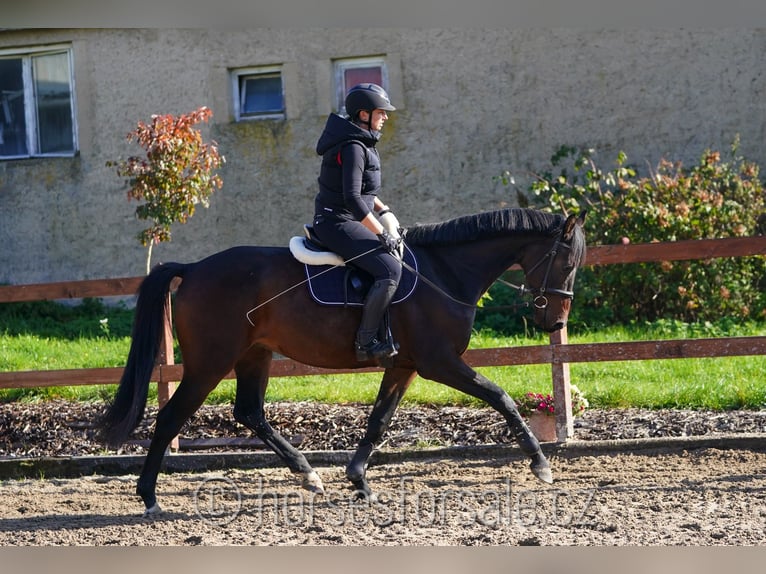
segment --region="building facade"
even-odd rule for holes
[[[142,275],[146,252],[135,237],[144,224],[135,218],[136,203],[127,201],[127,185],[106,162],[143,153],[125,134],[154,114],[182,114],[205,105],[215,114],[202,133],[217,142],[227,161],[219,172],[225,185],[184,225],[174,225],[172,241],[155,247],[153,261],[193,261],[231,246],[245,244],[284,245],[311,219],[319,164],[314,148],[328,114],[340,110],[344,88],[363,78],[383,82],[398,110],[390,115],[379,146],[383,164],[384,197],[404,226],[517,204],[515,190],[497,180],[508,169],[523,190],[534,172],[547,168],[551,156],[561,144],[593,147],[602,165],[610,168],[619,150],[640,167],[652,166],[662,157],[694,163],[706,149],[726,150],[739,134],[742,154],[760,164],[765,160],[764,113],[766,30],[714,30],[326,29],[322,28],[227,30],[185,29],[0,29],[0,283],[14,284]]]

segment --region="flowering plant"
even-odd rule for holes
[[[551,394],[547,394],[527,392],[521,399],[517,401],[519,410],[522,415],[527,416],[535,412],[550,415],[554,415],[554,400]],[[572,412],[573,416],[581,416],[589,405],[589,404],[583,392],[576,385],[570,385]]]

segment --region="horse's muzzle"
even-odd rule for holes
[[[558,331],[562,329],[566,326],[566,322],[562,321],[559,321],[549,327],[546,326],[545,329],[546,332],[551,333]]]

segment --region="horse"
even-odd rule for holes
[[[127,363],[115,394],[97,422],[99,437],[107,447],[118,448],[143,419],[151,376],[158,353],[172,283],[182,278],[173,300],[173,316],[183,364],[182,381],[159,413],[136,489],[149,515],[161,510],[156,497],[156,485],[163,458],[171,441],[217,385],[232,369],[237,377],[233,418],[256,434],[301,481],[302,487],[316,494],[324,494],[323,482],[302,453],[269,424],[264,415],[264,401],[274,352],[304,364],[331,369],[373,367],[374,361],[357,361],[353,343],[361,312],[358,307],[317,304],[304,286],[307,270],[284,246],[235,246],[191,263],[168,262],[156,265],[139,286]],[[346,476],[360,498],[373,495],[366,476],[367,462],[386,431],[396,409],[416,375],[444,384],[486,402],[504,417],[521,451],[529,457],[532,474],[547,484],[553,481],[550,465],[511,397],[499,386],[468,366],[461,358],[469,344],[478,301],[504,271],[518,263],[529,286],[515,286],[533,298],[535,324],[549,333],[565,327],[573,298],[574,274],[585,258],[584,212],[566,216],[530,209],[510,208],[467,215],[441,222],[415,225],[403,231],[404,242],[417,261],[417,268],[405,263],[405,273],[416,273],[418,281],[409,296],[389,307],[389,327],[400,348],[386,367],[367,422],[366,431],[346,467]]]

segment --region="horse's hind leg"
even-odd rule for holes
[[[380,389],[368,420],[366,433],[360,442],[354,455],[347,466],[346,471],[347,478],[351,481],[360,497],[369,497],[372,493],[366,478],[366,467],[375,445],[380,440],[387,429],[395,411],[416,373],[413,369],[386,369]]]
[[[222,378],[210,375],[200,376],[185,373],[178,387],[170,399],[159,412],[156,420],[155,429],[137,486],[136,492],[142,499],[146,508],[145,515],[153,514],[161,510],[156,500],[156,484],[163,457],[172,439],[177,436],[183,425],[203,403],[208,394],[212,391]]]
[[[324,487],[319,476],[310,465],[303,454],[292,445],[265,420],[264,410],[265,394],[268,383],[269,368],[272,360],[272,352],[264,348],[254,347],[235,366],[237,381],[234,416],[237,421],[254,431],[258,437],[280,457],[292,472],[301,475],[303,488],[318,494],[324,494]]]
[[[514,437],[522,451],[531,458],[530,468],[535,476],[542,481],[548,484],[552,483],[552,473],[548,462],[540,447],[539,443],[522,418],[514,401],[503,389],[482,375],[474,371],[460,359],[456,360],[432,361],[429,369],[420,370],[419,374],[425,378],[431,379],[449,386],[486,402],[504,416]]]

